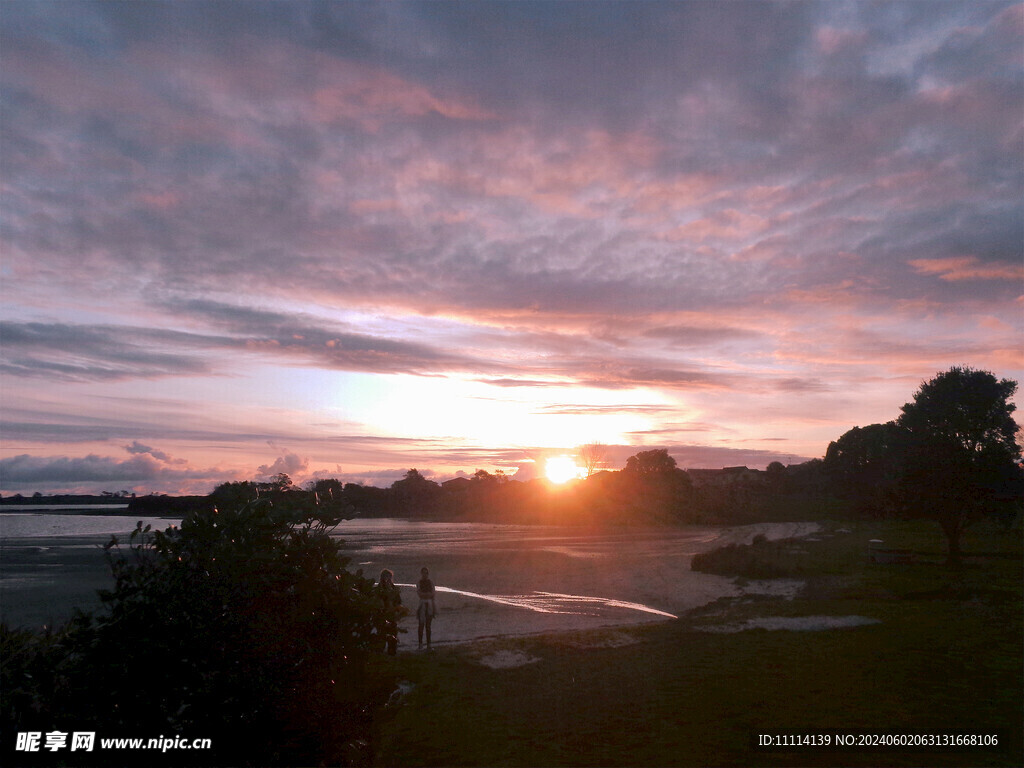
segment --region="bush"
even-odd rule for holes
[[[344,763],[351,745],[366,734],[375,699],[391,692],[391,680],[375,680],[366,672],[377,608],[371,581],[352,574],[329,530],[338,520],[326,520],[257,501],[230,511],[198,512],[163,532],[137,527],[125,552],[115,538],[105,548],[115,581],[113,590],[100,592],[105,607],[93,615],[79,613],[64,629],[46,636],[4,629],[4,717],[11,730],[51,730],[67,723],[107,736],[179,736],[213,739],[214,751],[186,754],[190,759],[215,765]]]
[[[750,545],[730,544],[708,552],[695,555],[691,562],[691,570],[727,576],[734,576],[752,579],[766,579],[786,577],[792,575],[789,569],[781,565],[778,561],[779,550],[776,543],[768,542],[764,536],[759,534]]]

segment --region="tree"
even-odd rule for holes
[[[863,427],[854,427],[829,444],[824,461],[824,467],[837,493],[841,496],[852,499],[860,510],[877,514],[883,512],[890,506],[900,460],[899,454],[902,449],[901,429],[895,421],[882,424],[874,424]]]
[[[1016,406],[1009,401],[1017,389],[1017,382],[1007,379],[997,379],[992,373],[964,367],[954,367],[920,386],[912,401],[902,406],[902,414],[896,422],[901,431],[901,462],[898,487],[905,508],[939,523],[947,538],[949,563],[960,562],[962,533],[971,522],[1007,504],[1019,504],[1021,487],[1020,448],[1014,439],[1018,428],[1013,415]]]
[[[338,479],[332,478],[320,479],[311,482],[311,489],[318,499],[323,500],[327,499],[332,500],[339,500],[343,498],[343,485]]]
[[[590,478],[596,471],[607,463],[607,457],[608,453],[607,446],[601,443],[592,443],[581,446],[578,450],[578,459],[585,470],[586,474],[586,478]]]
[[[215,488],[208,496],[213,505],[225,507],[233,507],[245,505],[258,498],[259,494],[255,483],[247,481],[224,482]]]
[[[638,477],[648,477],[672,473],[677,469],[676,461],[668,453],[667,449],[655,449],[646,451],[642,451],[629,458],[623,471],[627,474]]]
[[[625,467],[620,474],[624,491],[631,496],[641,515],[668,522],[681,522],[693,505],[693,493],[692,482],[688,474],[677,467],[676,462],[665,449],[654,449],[640,452],[628,459]]]
[[[280,494],[289,491],[293,489],[293,482],[289,475],[285,473],[279,473],[273,477],[270,481],[263,483],[258,483],[257,488],[262,493]]]
[[[766,476],[769,489],[775,493],[781,493],[786,489],[787,471],[785,465],[778,461],[773,461],[766,466]]]
[[[91,723],[110,733],[213,735],[214,752],[195,753],[187,764],[240,765],[335,765],[351,760],[354,747],[369,732],[374,704],[390,693],[391,683],[368,676],[377,612],[371,581],[346,570],[348,559],[328,532],[341,518],[286,510],[264,499],[233,509],[199,511],[161,533],[139,523],[125,551],[115,538],[105,547],[115,580],[114,589],[100,593],[105,607],[95,614],[80,614],[51,644],[23,642],[23,651],[39,650],[15,659],[32,677],[4,668],[4,682],[21,681],[15,699],[5,695],[5,715],[22,730],[39,730],[59,721]],[[138,764],[152,765],[152,755]]]
[[[389,490],[393,509],[398,514],[430,514],[436,512],[436,504],[441,492],[440,486],[435,482],[427,480],[417,469],[413,468],[407,471],[403,479],[393,483]]]

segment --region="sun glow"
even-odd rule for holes
[[[582,478],[585,474],[586,470],[576,465],[575,460],[569,456],[556,456],[546,459],[545,466],[545,475],[550,482],[557,484],[563,484],[573,479]]]

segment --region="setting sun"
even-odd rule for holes
[[[574,459],[568,456],[558,456],[548,458],[545,463],[545,475],[552,483],[561,484],[577,478],[583,477],[585,473],[585,469],[577,466]]]

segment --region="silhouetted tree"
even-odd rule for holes
[[[637,511],[641,516],[669,522],[679,522],[687,518],[693,505],[694,497],[691,479],[686,472],[678,468],[675,461],[664,448],[639,452],[628,459],[625,467],[620,473],[620,481],[625,491],[633,497]]]
[[[785,491],[787,476],[787,471],[785,466],[779,461],[772,461],[766,468],[766,473],[767,483],[770,490],[775,493],[781,493]]]
[[[646,451],[642,451],[628,458],[623,472],[629,475],[637,477],[645,477],[669,474],[677,468],[677,463],[668,453],[666,449],[655,449]]]
[[[585,477],[589,478],[600,468],[606,464],[608,452],[607,447],[601,443],[592,443],[581,446],[578,450],[577,458],[581,465],[585,470]]]
[[[947,538],[949,563],[958,563],[961,556],[961,536],[967,524],[1005,504],[1020,504],[1020,448],[1015,441],[1017,425],[1012,416],[1016,406],[1009,401],[1018,387],[1015,381],[996,378],[992,373],[964,367],[955,367],[921,385],[911,402],[904,405],[897,424],[902,431],[901,467],[898,486],[905,509],[938,522]]]
[[[376,517],[387,515],[388,509],[389,490],[355,483],[346,483],[343,488],[345,501],[354,507],[355,513],[361,516]]]
[[[436,483],[425,478],[416,468],[409,469],[404,478],[392,484],[390,494],[393,509],[396,514],[431,514],[435,512],[441,491],[440,486]]]
[[[285,473],[280,473],[271,480],[267,482],[256,484],[260,493],[281,493],[289,491],[293,489],[293,482],[289,475]]]
[[[248,481],[224,482],[210,493],[209,497],[213,505],[230,506],[240,506],[255,500],[258,496],[257,484]]]
[[[339,480],[332,478],[328,479],[318,479],[312,485],[312,490],[321,501],[327,499],[340,501],[343,497],[343,485]]]
[[[371,582],[347,571],[348,559],[328,531],[340,518],[324,519],[319,510],[298,514],[263,499],[238,508],[200,511],[184,519],[180,527],[155,532],[139,524],[124,551],[115,539],[106,547],[115,580],[113,589],[100,593],[105,607],[94,614],[79,614],[53,644],[19,637],[20,652],[11,670],[5,657],[5,717],[20,730],[49,729],[58,721],[92,723],[102,732],[150,734],[213,734],[214,752],[191,752],[180,765],[337,765],[351,760],[351,745],[367,735],[375,696],[388,694],[366,676],[377,607]],[[10,698],[6,683],[18,681],[17,697]],[[138,764],[152,765],[154,757],[138,756]]]
[[[853,500],[859,510],[877,514],[886,511],[892,504],[894,491],[902,458],[903,443],[901,427],[894,421],[883,424],[874,424],[864,427],[854,427],[828,446],[824,462],[824,469],[828,474],[836,494]]]

